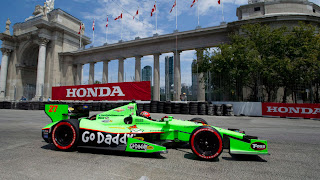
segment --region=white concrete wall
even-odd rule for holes
[[[212,101],[213,104],[231,104],[233,105],[234,115],[238,115],[253,116],[262,116],[262,106],[261,102],[240,102],[222,101]]]

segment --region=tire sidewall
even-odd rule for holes
[[[59,149],[65,151],[71,150],[75,148],[77,145],[79,137],[79,121],[76,119],[71,119],[69,120],[63,120],[57,123],[53,128],[52,133],[51,135],[53,144]],[[70,127],[72,129],[73,133],[73,139],[71,143],[67,146],[62,146],[57,143],[55,139],[55,134],[57,129],[62,125],[66,125]]]
[[[207,160],[211,159],[215,159],[216,158],[222,153],[223,149],[223,142],[221,134],[215,129],[213,127],[207,126],[201,126],[197,128],[191,133],[191,135],[189,141],[189,142],[191,149],[195,155],[203,159],[207,159]],[[201,132],[204,132],[202,131],[207,131],[211,132],[218,138],[219,144],[219,148],[217,152],[213,155],[209,156],[205,156],[201,154],[196,150],[194,142],[196,136]]]
[[[193,118],[190,120],[188,121],[195,122],[204,124],[208,124],[207,121],[201,118],[200,118],[196,117],[198,118]]]

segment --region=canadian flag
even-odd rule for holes
[[[82,24],[80,22],[80,26],[78,34],[81,34]]]
[[[107,21],[106,28],[108,28],[108,18],[107,16]]]
[[[95,20],[93,20],[93,23],[92,28],[94,32],[95,26]]]
[[[139,13],[139,8],[136,12],[136,13],[133,17],[134,20],[135,18]]]
[[[193,2],[191,6],[192,8],[193,6],[193,5],[199,0],[193,0]]]
[[[175,2],[171,9],[170,14],[176,5],[176,0],[175,1]]]
[[[122,19],[122,12],[121,15],[120,15],[116,18],[114,20]]]
[[[218,4],[220,4],[220,0],[218,0]]]
[[[153,13],[157,12],[156,11],[156,4],[154,4],[154,6],[151,12],[151,16],[153,16]]]

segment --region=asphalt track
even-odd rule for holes
[[[8,110],[0,109],[0,179],[140,179],[147,178],[151,180],[162,179],[252,179],[320,179],[320,121],[303,119],[266,118],[256,117],[228,117],[202,116],[209,124],[224,128],[240,128],[250,135],[257,135],[261,139],[267,139],[268,141],[270,155],[262,156],[255,156],[233,157],[225,149],[217,161],[202,161],[195,157],[190,149],[169,149],[169,154],[155,155],[136,154],[80,148],[73,152],[64,152],[56,150],[53,145],[48,145],[41,137],[41,128],[50,122],[49,118],[41,111]],[[189,119],[196,117],[190,115],[172,115],[176,118]],[[156,118],[160,118],[164,114],[151,114]]]

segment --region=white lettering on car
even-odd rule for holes
[[[116,145],[123,144],[127,144],[127,138],[132,138],[137,135],[135,134],[117,134],[114,136],[111,135],[113,134],[104,134],[101,132],[94,133],[94,132],[85,131],[82,135],[82,142],[87,143],[90,141],[92,142],[96,141],[97,144],[101,144],[104,143],[108,145],[114,144]]]

